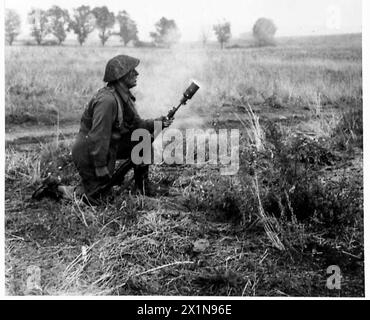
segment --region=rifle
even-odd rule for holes
[[[116,169],[111,178],[107,183],[99,187],[88,194],[88,197],[93,197],[99,194],[105,193],[113,187],[113,186],[121,184],[126,174],[134,167],[134,163],[129,159],[127,159]],[[168,119],[173,119],[175,115],[178,110],[182,105],[186,105],[187,101],[190,100],[197,91],[199,89],[199,85],[193,81],[188,88],[184,92],[179,104],[171,109],[168,113],[166,117]],[[152,139],[152,144],[155,139],[156,138]]]

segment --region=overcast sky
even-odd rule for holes
[[[143,40],[149,40],[149,32],[154,30],[154,24],[163,16],[176,21],[182,35],[181,40],[188,41],[199,40],[202,28],[210,30],[212,25],[220,21],[226,20],[231,22],[231,30],[234,37],[238,37],[241,33],[250,32],[254,23],[260,17],[272,18],[278,28],[277,36],[308,35],[362,32],[362,0],[221,0],[133,0],[128,1],[106,0],[33,0],[29,1],[15,0],[5,0],[5,7],[17,10],[21,16],[23,34],[29,34],[29,26],[26,21],[27,13],[32,7],[46,9],[54,5],[70,10],[81,5],[100,6],[106,5],[110,10],[116,13],[121,10],[126,10],[137,23],[139,31],[139,37]]]

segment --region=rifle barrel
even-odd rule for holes
[[[182,100],[177,107],[175,107],[169,111],[168,116],[167,114],[167,118],[173,118],[175,114],[184,102]]]

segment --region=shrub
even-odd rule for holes
[[[190,210],[198,210],[210,212],[218,219],[239,221],[244,225],[261,218],[258,214],[261,205],[268,216],[274,216],[282,221],[299,221],[314,225],[319,229],[323,228],[330,233],[353,225],[362,215],[362,180],[360,175],[340,176],[334,171],[324,169],[333,167],[341,158],[332,152],[332,142],[321,139],[316,140],[298,135],[289,137],[282,129],[273,123],[267,123],[264,128],[265,138],[264,149],[259,150],[245,140],[241,140],[240,169],[238,176],[234,177],[227,177],[205,171],[198,174],[196,178],[182,179],[184,201]],[[258,190],[253,186],[256,178],[259,186]]]
[[[156,45],[152,42],[147,42],[139,40],[135,40],[137,41],[134,41],[134,46],[138,48],[154,48],[155,46]]]
[[[335,172],[323,171],[323,168],[332,166],[341,159],[332,154],[330,141],[320,140],[316,141],[297,136],[283,142],[283,133],[273,127],[271,132],[266,134],[273,146],[274,156],[270,165],[260,174],[266,188],[265,205],[267,210],[280,216],[285,213],[296,216],[300,220],[308,220],[329,229],[339,229],[353,224],[362,213],[362,180],[360,175],[347,175],[339,176]]]
[[[256,21],[256,22],[253,27],[253,35],[256,40],[257,44],[260,46],[264,46],[275,45],[274,36],[277,30],[277,28],[273,21],[270,19],[265,18],[261,18]]]
[[[55,46],[59,45],[59,42],[55,40],[44,40],[42,43],[43,46]]]

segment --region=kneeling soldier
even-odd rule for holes
[[[138,73],[136,69],[139,63],[138,59],[124,55],[119,55],[108,61],[105,71],[104,80],[108,84],[95,94],[86,107],[82,115],[79,132],[72,148],[72,157],[81,178],[81,184],[76,193],[83,193],[88,197],[94,193],[94,197],[88,200],[94,201],[98,195],[94,191],[107,183],[114,172],[116,160],[121,159],[130,159],[132,147],[131,134],[137,128],[147,129],[152,135],[154,130],[154,120],[144,120],[139,116],[135,107],[135,98],[130,91],[137,83]],[[135,188],[138,192],[149,195],[148,182],[148,165],[134,165]],[[71,188],[59,186],[58,189],[62,196],[71,196]],[[164,116],[155,121],[162,121],[163,128],[167,127],[173,122]]]

